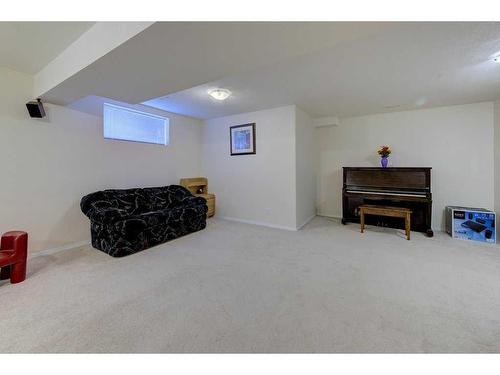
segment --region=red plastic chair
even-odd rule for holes
[[[18,283],[24,281],[26,277],[27,254],[28,234],[22,231],[11,231],[2,235],[0,245],[0,265],[1,269],[0,276],[0,280],[10,279],[10,283]]]

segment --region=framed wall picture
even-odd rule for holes
[[[255,129],[255,123],[246,124],[235,126],[230,126],[230,147],[231,155],[241,155],[256,154]]]

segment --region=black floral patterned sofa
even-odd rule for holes
[[[128,255],[205,228],[206,222],[207,204],[203,198],[193,196],[187,189],[178,185],[161,187],[105,190],[92,193],[83,197],[80,204],[81,210],[91,220],[91,232],[92,246],[114,257],[120,257]]]

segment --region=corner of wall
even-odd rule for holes
[[[494,110],[493,114],[494,118],[494,209],[496,212],[500,212],[500,99],[494,102]]]
[[[299,229],[309,222],[316,214],[316,179],[317,163],[315,141],[315,133],[312,118],[308,113],[296,106],[295,107],[295,198],[296,227]]]

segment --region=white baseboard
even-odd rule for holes
[[[297,231],[297,228],[283,226],[272,224],[261,222],[242,219],[224,216],[216,216],[216,218],[224,220],[232,221],[237,222],[254,225],[262,226],[277,229],[279,229],[291,231]]]
[[[332,218],[340,220],[342,219],[342,217],[337,215],[333,215],[321,213],[318,213],[317,216],[323,217]]]
[[[315,214],[311,216],[304,221],[301,225],[297,226],[297,230],[300,230],[301,229],[311,221],[318,215]]]
[[[33,258],[34,257],[52,255],[59,252],[69,250],[75,249],[81,247],[90,245],[90,241],[82,241],[78,242],[72,243],[58,247],[37,251],[31,254],[29,254],[29,258]]]

